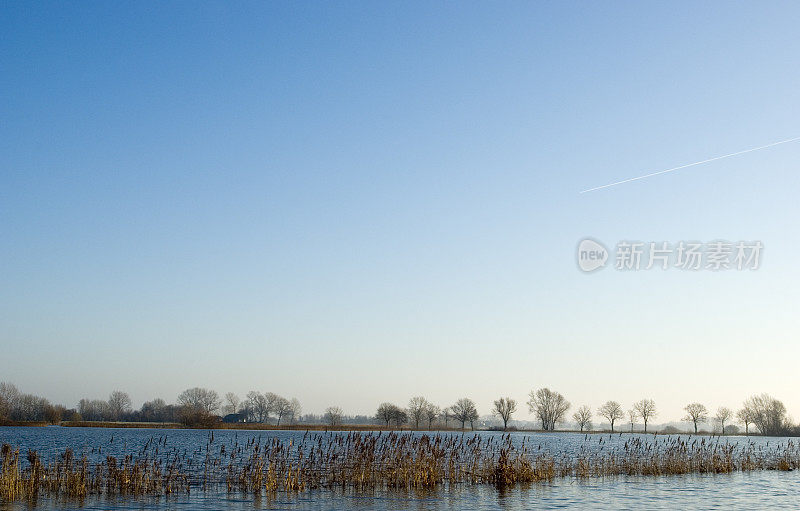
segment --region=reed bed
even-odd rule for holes
[[[167,496],[195,491],[269,495],[279,492],[295,493],[321,488],[366,491],[378,489],[429,489],[458,484],[483,484],[501,487],[570,477],[580,479],[620,476],[656,476],[673,474],[714,473],[760,470],[792,470],[800,466],[800,449],[792,440],[771,446],[746,441],[733,443],[709,438],[663,437],[635,437],[609,445],[611,437],[588,435],[574,451],[555,453],[508,435],[498,436],[352,432],[345,434],[306,433],[299,441],[254,438],[244,441],[217,442],[212,431],[205,445],[192,452],[168,445],[166,437],[152,438],[138,452],[119,458],[103,456],[101,447],[77,457],[70,448],[52,460],[41,460],[37,452],[29,451],[22,457],[19,450],[4,444],[0,450],[0,498],[4,501],[36,500],[40,495],[79,500],[91,495],[114,496]]]

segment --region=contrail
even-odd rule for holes
[[[655,176],[698,165],[751,152],[795,141],[800,140],[800,136],[794,138],[788,139],[753,148],[748,149],[725,155],[719,156],[696,162],[640,176],[580,191],[581,194],[607,188],[622,184]]]

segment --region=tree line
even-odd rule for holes
[[[700,425],[712,421],[720,425],[723,435],[735,420],[745,426],[745,433],[749,435],[751,425],[761,434],[773,436],[786,435],[800,436],[800,426],[792,424],[783,403],[767,394],[753,396],[744,401],[742,408],[735,412],[726,407],[719,407],[713,416],[703,404],[695,402],[685,406],[686,415],[680,420],[692,423],[696,434]],[[383,403],[378,407],[375,417],[381,424],[398,426],[407,425],[419,429],[421,424],[430,428],[437,419],[447,428],[451,419],[463,429],[468,422],[471,430],[479,417],[475,403],[467,398],[460,399],[450,407],[440,408],[420,396],[411,398],[406,409],[391,403]],[[626,411],[618,401],[609,400],[599,407],[595,414],[589,405],[581,405],[570,417],[580,432],[593,430],[593,419],[595,415],[608,423],[612,432],[621,421],[626,420],[632,433],[637,423],[642,422],[644,432],[648,432],[648,424],[659,415],[654,400],[646,398],[636,402]],[[566,422],[571,405],[561,393],[546,388],[530,391],[527,403],[528,411],[536,417],[542,431],[552,431]],[[503,430],[508,430],[508,425],[517,409],[517,401],[509,397],[501,397],[493,402],[492,415],[502,421]]]
[[[411,397],[406,408],[389,402],[380,403],[373,417],[347,416],[339,406],[328,407],[322,415],[302,414],[301,403],[295,398],[286,398],[272,392],[249,391],[243,399],[231,391],[221,397],[216,391],[199,387],[186,389],[177,396],[175,404],[168,404],[162,399],[147,401],[137,410],[133,410],[130,396],[125,391],[115,390],[106,399],[81,399],[76,408],[69,409],[62,405],[53,405],[45,398],[20,392],[12,383],[0,383],[0,422],[24,422],[28,421],[57,423],[63,420],[78,421],[111,421],[179,423],[210,426],[220,421],[272,424],[276,426],[301,423],[336,425],[373,423],[388,427],[423,429],[447,428],[473,429],[480,416],[475,402],[465,397],[446,407],[437,406],[422,396]],[[647,398],[635,402],[626,411],[619,402],[610,400],[601,405],[594,413],[589,405],[579,406],[570,417],[571,403],[561,394],[548,388],[530,391],[527,409],[536,419],[542,431],[553,431],[570,419],[579,431],[594,430],[593,418],[597,417],[608,423],[612,432],[619,430],[619,426],[624,420],[630,431],[641,421],[644,433],[648,431],[648,425],[658,414],[655,402]],[[683,420],[691,424],[696,434],[702,424],[713,422],[720,425],[723,435],[736,421],[744,426],[746,435],[753,429],[764,435],[800,435],[800,426],[792,424],[782,402],[766,394],[749,397],[737,411],[721,406],[713,414],[705,405],[695,402],[686,405]],[[518,401],[509,397],[500,397],[493,404],[491,415],[497,418],[507,431],[517,409]],[[669,426],[661,431],[674,433],[679,431]]]

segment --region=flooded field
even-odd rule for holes
[[[793,497],[800,488],[796,468],[800,455],[794,441],[788,438],[661,436],[636,434],[502,433],[328,433],[292,431],[158,430],[50,427],[46,428],[0,428],[0,441],[18,451],[19,470],[31,484],[31,464],[38,466],[36,498],[6,498],[1,509],[299,509],[524,509],[532,507],[707,507],[793,507]],[[9,464],[12,454],[6,449],[4,463]]]

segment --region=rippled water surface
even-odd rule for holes
[[[262,509],[319,510],[335,509],[424,510],[570,508],[657,509],[777,509],[798,509],[800,505],[800,472],[757,471],[748,473],[665,476],[612,477],[579,481],[571,478],[516,487],[501,491],[487,485],[455,485],[430,492],[381,491],[365,493],[315,490],[296,495],[277,494],[274,499],[226,493],[194,491],[188,496],[165,498],[122,499],[90,498],[83,503],[61,502],[43,498],[38,501],[36,509],[174,509],[229,510]],[[59,455],[67,446],[98,461],[108,455],[119,457],[139,451],[151,440],[158,439],[194,458],[202,457],[211,438],[209,430],[162,430],[47,427],[43,428],[0,428],[0,441],[24,450],[35,449],[45,458]],[[513,433],[512,438],[517,445],[524,442],[534,450],[546,450],[556,454],[577,452],[582,449],[611,450],[621,448],[633,435],[650,442],[664,442],[667,437],[621,434]],[[215,444],[234,444],[261,437],[262,442],[275,437],[285,440],[301,441],[305,433],[297,431],[245,431],[219,430],[213,432]],[[742,445],[751,443],[768,448],[787,443],[790,439],[750,437],[728,437],[712,441]],[[30,509],[28,504],[0,504],[2,510]],[[501,435],[482,431],[482,436]],[[709,441],[708,436],[690,440]]]

